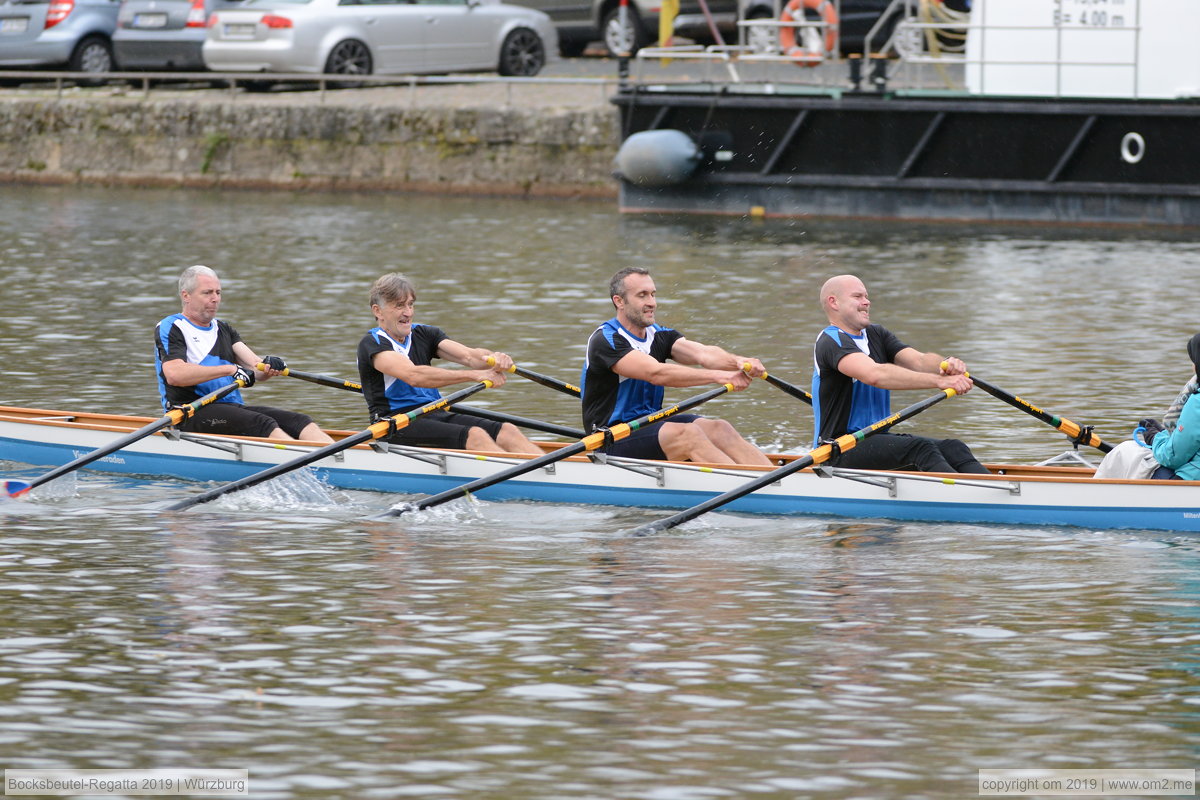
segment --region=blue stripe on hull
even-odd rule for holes
[[[1200,532],[1200,510],[1145,507],[1106,508],[914,502],[752,494],[730,503],[724,510],[759,514],[888,519],[914,521],[1073,526],[1098,529],[1131,529]],[[478,497],[488,500],[530,500],[571,504],[585,503],[652,508],[687,508],[710,498],[710,493],[660,489],[649,490],[596,485],[528,482],[514,479],[480,491]],[[163,476],[200,481],[230,482],[265,469],[268,463],[170,456],[120,451],[90,464],[87,469],[127,474]],[[342,489],[421,495],[437,493],[468,482],[461,477],[342,469],[334,471],[316,467],[317,474],[330,485]],[[35,465],[59,466],[85,452],[69,446],[0,438],[0,458]]]

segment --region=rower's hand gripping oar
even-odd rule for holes
[[[279,464],[233,482],[222,485],[169,506],[164,510],[175,511],[183,510],[200,503],[206,502],[226,494],[244,489],[328,457],[363,442],[388,436],[405,427],[414,419],[429,412],[444,409],[452,403],[493,385],[490,380],[484,380],[430,404],[380,420],[361,432],[315,450],[290,461]]]
[[[670,407],[638,418],[628,423],[619,423],[606,430],[600,430],[555,451],[429,497],[414,503],[406,503],[390,508],[373,519],[384,519],[432,507],[548,465],[580,453],[594,451],[612,442],[624,439],[637,430],[699,405],[717,396],[734,390],[733,384],[724,384],[719,387],[690,398]]]
[[[970,375],[972,381],[987,393],[1011,405],[1052,426],[1070,438],[1075,445],[1086,444],[1106,453],[1112,450],[1113,446],[1103,441],[1093,433],[1091,426],[1081,426],[1067,419],[1052,415],[1016,396],[974,375]]]
[[[454,405],[453,411],[502,422],[508,422],[521,427],[576,439],[585,435],[583,431],[568,427],[529,418],[462,405]],[[358,383],[334,377],[297,371],[289,367],[282,371],[282,374],[321,385],[362,393],[362,386]],[[258,364],[257,368],[265,371],[266,364]]]
[[[858,431],[844,435],[832,442],[824,443],[804,456],[733,489],[671,516],[652,522],[634,529],[633,535],[643,535],[669,529],[742,497],[807,467],[823,463],[838,454],[851,449],[868,437],[893,426],[956,394],[955,389],[944,389],[939,393]]]
[[[247,386],[249,381],[236,380],[189,404],[171,409],[167,414],[151,423],[105,446],[85,454],[28,482],[17,480],[4,480],[4,489],[9,497],[17,497],[42,484],[82,467],[167,427],[177,425],[190,418],[201,408],[240,388]]]
[[[514,364],[505,371],[515,374],[539,384],[577,398],[581,397],[581,389],[571,384],[525,369]],[[494,368],[497,360],[490,355],[487,360],[487,364]]]

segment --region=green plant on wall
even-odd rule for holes
[[[227,144],[230,140],[227,134],[223,132],[215,132],[209,134],[205,139],[205,149],[200,170],[202,174],[207,174],[219,148]]]

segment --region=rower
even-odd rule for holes
[[[853,274],[828,278],[821,290],[820,302],[830,324],[818,335],[814,348],[814,370],[812,388],[815,436],[814,447],[868,426],[890,415],[890,390],[935,388],[965,394],[973,385],[962,360],[919,351],[903,343],[887,328],[870,322],[870,302],[865,284]],[[990,474],[964,443],[956,439],[941,439],[882,432],[830,460],[833,466],[861,469],[912,469],[931,472]]]
[[[411,279],[398,273],[387,273],[376,280],[370,290],[369,303],[377,324],[361,339],[357,352],[358,374],[373,423],[442,399],[438,388],[457,384],[487,381],[497,388],[505,383],[506,373],[515,366],[509,355],[480,348],[472,348],[451,339],[438,327],[414,322],[416,289]],[[423,415],[389,436],[388,442],[416,446],[537,454],[543,452],[513,424],[438,409]],[[436,357],[469,367],[463,371],[431,366]]]
[[[261,362],[267,369],[257,377],[261,381],[283,373],[287,366],[283,358],[276,356],[259,357],[242,339],[232,325],[216,317],[222,298],[221,282],[214,270],[204,265],[194,265],[183,271],[177,282],[183,310],[161,320],[155,328],[156,368],[164,411],[193,404],[204,396],[240,380],[243,387],[253,386],[256,379],[256,366]],[[248,406],[244,404],[240,389],[236,389],[203,407],[177,426],[180,430],[215,434],[257,436],[280,440],[300,440],[329,443],[333,440],[307,415],[269,406]]]
[[[736,391],[748,387],[752,378],[766,374],[760,360],[734,355],[721,348],[688,340],[678,331],[656,324],[656,286],[647,269],[628,268],[618,271],[610,280],[609,293],[617,315],[599,326],[590,336],[581,383],[584,427],[590,432],[655,412],[662,407],[665,387],[693,387],[714,384],[731,384]],[[686,460],[709,463],[772,466],[765,455],[741,436],[729,422],[692,414],[676,414],[667,421],[642,428],[605,448],[608,455],[660,460]],[[680,363],[667,364],[668,358]]]

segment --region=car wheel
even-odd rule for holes
[[[754,54],[765,55],[777,55],[781,53],[778,27],[765,26],[750,26],[746,28],[746,44]],[[758,8],[751,11],[747,16],[747,20],[773,19],[774,15],[772,11],[762,8]]]
[[[68,63],[68,69],[75,72],[104,73],[114,71],[114,60],[110,43],[105,38],[98,36],[88,36],[79,42],[72,53]],[[79,80],[80,85],[100,85],[105,82],[101,80]]]
[[[545,64],[546,58],[545,46],[540,37],[532,30],[525,28],[517,28],[507,35],[501,47],[499,63],[499,75],[506,76],[532,77],[537,74]]]
[[[372,75],[373,61],[370,51],[366,44],[358,40],[349,39],[341,42],[334,46],[327,58],[324,71],[327,74],[350,75]],[[341,88],[354,88],[362,85],[361,82],[340,82],[332,85]]]
[[[605,47],[611,56],[618,56],[624,53],[632,55],[647,44],[649,40],[636,13],[629,7],[626,24],[622,27],[620,17],[620,8],[616,7],[609,11],[605,16],[602,27],[602,36]]]

